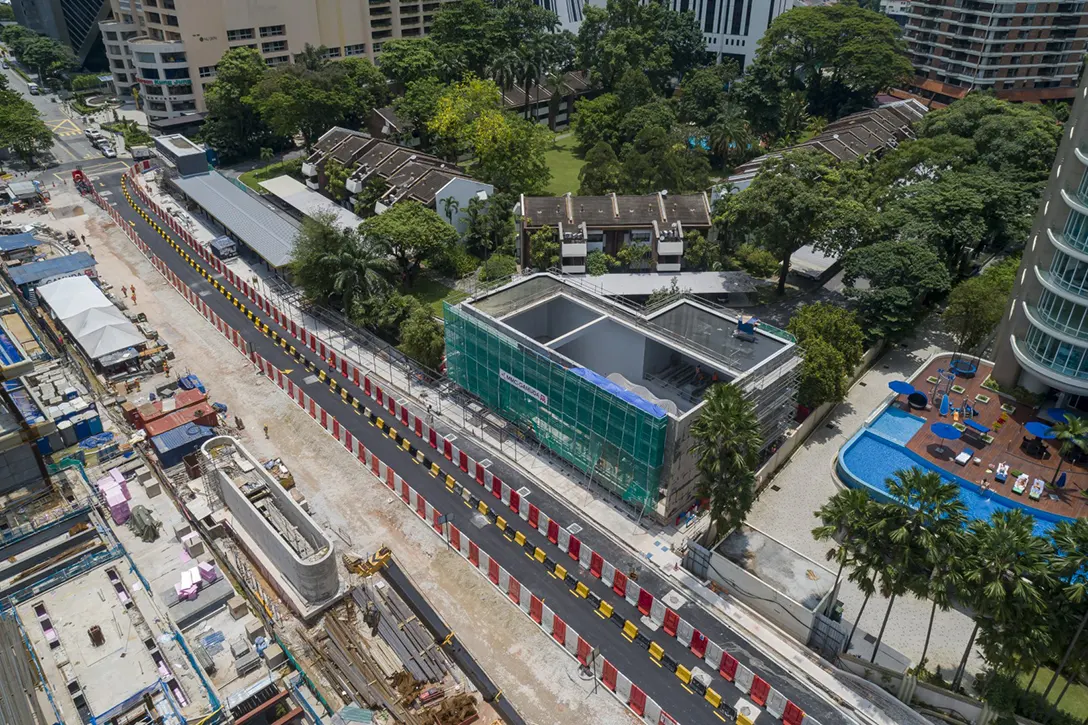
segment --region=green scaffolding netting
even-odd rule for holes
[[[532,432],[539,441],[629,503],[652,508],[657,500],[669,419],[651,414],[567,370],[564,366],[516,340],[462,308],[444,305],[447,374],[454,381],[507,419]]]

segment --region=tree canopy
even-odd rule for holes
[[[26,166],[31,166],[48,153],[53,146],[53,134],[33,104],[17,92],[7,89],[6,81],[0,88],[0,148],[10,148]]]
[[[449,246],[457,243],[457,231],[435,212],[414,200],[402,200],[381,214],[366,219],[360,226],[360,233],[367,242],[375,245],[393,258],[397,266],[402,283],[409,284],[414,280],[422,264],[436,257]]]
[[[854,312],[826,303],[803,305],[790,319],[788,329],[796,338],[805,355],[799,386],[798,403],[812,409],[826,402],[838,402],[844,399],[854,370],[861,361],[864,345],[864,335]]]

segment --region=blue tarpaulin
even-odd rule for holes
[[[89,253],[81,251],[67,256],[52,258],[15,267],[8,267],[8,274],[14,284],[19,286],[36,283],[47,279],[76,273],[86,269],[93,269],[96,265],[96,261]]]
[[[190,374],[180,378],[178,382],[180,388],[186,390],[197,389],[202,393],[206,393],[206,390],[199,378],[196,375]]]
[[[0,252],[10,252],[34,248],[39,243],[32,232],[25,232],[20,234],[8,235],[0,235]]]
[[[665,410],[630,391],[618,385],[605,377],[585,368],[570,368],[570,372],[622,399],[637,408],[657,418],[663,418],[667,415]]]

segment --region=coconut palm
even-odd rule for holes
[[[1043,700],[1045,701],[1058,678],[1066,667],[1088,623],[1088,560],[1088,519],[1078,519],[1074,521],[1063,520],[1056,525],[1052,532],[1052,537],[1056,550],[1060,554],[1058,575],[1062,582],[1062,593],[1069,603],[1084,611],[1075,633],[1067,646],[1057,667],[1043,694]],[[1051,707],[1056,708],[1060,698]],[[1068,677],[1066,682],[1071,681],[1074,677]]]
[[[388,288],[390,279],[397,268],[388,256],[381,253],[376,246],[364,240],[354,238],[343,248],[327,255],[321,260],[322,266],[331,273],[333,293],[339,295],[343,311],[350,313],[357,300],[366,300],[374,297]]]
[[[962,561],[967,540],[964,531],[960,530],[940,538],[932,554],[929,573],[922,588],[914,592],[920,596],[928,597],[932,603],[922,652],[917,665],[918,669],[924,669],[932,632],[936,611],[939,607],[944,613],[951,609],[953,597],[959,596],[963,586]]]
[[[1053,426],[1052,430],[1056,439],[1061,441],[1058,464],[1054,475],[1051,481],[1052,485],[1057,478],[1066,457],[1077,449],[1083,452],[1088,450],[1088,421],[1081,417],[1067,416],[1063,421]]]
[[[746,400],[742,391],[732,384],[715,384],[707,391],[700,417],[691,425],[691,434],[694,442],[689,452],[695,455],[700,473],[699,496],[710,499],[711,529],[723,534],[742,523],[754,500],[754,474],[762,441],[759,424],[750,401]]]
[[[968,528],[969,542],[964,560],[964,591],[969,595],[974,611],[975,624],[952,683],[953,690],[960,686],[969,656],[980,628],[984,623],[992,633],[1006,628],[1012,633],[1019,624],[1036,620],[1047,606],[1043,591],[1054,583],[1051,565],[1053,550],[1048,541],[1034,535],[1034,517],[1018,508],[994,513],[989,521],[973,520]]]
[[[828,561],[834,561],[839,565],[832,591],[837,591],[844,567],[851,562],[857,553],[854,547],[862,538],[853,536],[872,520],[876,503],[864,489],[846,489],[837,493],[815,513],[823,524],[812,531],[813,537],[819,541],[833,540],[836,545],[827,552],[826,557]]]
[[[523,111],[525,119],[530,119],[530,110],[533,105],[532,100],[532,91],[538,89],[540,76],[546,66],[546,48],[541,42],[528,41],[523,46],[518,56],[519,60],[517,66],[518,72],[517,77],[521,81],[525,96]]]
[[[882,593],[889,601],[872,656],[874,662],[895,600],[899,595],[922,588],[942,541],[958,535],[966,520],[964,503],[959,499],[959,486],[942,479],[937,472],[913,468],[897,471],[885,481],[887,491],[897,502],[879,505],[873,527],[878,537],[887,544],[886,556],[878,571]]]
[[[441,199],[441,204],[444,214],[451,225],[453,216],[455,214],[459,211],[459,202],[454,196],[448,196]]]
[[[723,162],[724,166],[729,167],[735,163],[741,162],[751,155],[751,148],[756,141],[742,109],[738,105],[729,104],[722,108],[709,129],[709,138],[711,149]]]
[[[851,644],[866,607],[872,596],[876,591],[876,585],[881,557],[879,550],[879,541],[873,535],[872,526],[866,525],[851,533],[856,539],[854,545],[857,549],[857,553],[852,562],[852,570],[847,579],[854,583],[864,595],[863,602],[854,620],[850,633],[845,642],[842,652],[849,652]]]
[[[488,73],[504,94],[513,87],[517,79],[520,59],[516,52],[510,51],[504,51],[494,58],[488,69]]]

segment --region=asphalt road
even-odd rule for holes
[[[84,133],[85,126],[78,115],[73,120],[63,113],[60,102],[54,102],[49,99],[57,97],[48,92],[35,96],[29,94],[28,83],[12,69],[8,68],[0,70],[6,77],[10,88],[19,92],[42,114],[42,118],[53,132],[54,140],[52,151],[56,163],[38,177],[42,181],[53,181],[52,174],[68,172],[78,165],[87,164],[91,167],[101,165],[117,165],[120,160],[106,158],[90,144]]]
[[[573,595],[570,585],[558,579],[494,526],[487,523],[422,467],[413,464],[411,456],[394,441],[343,402],[339,390],[335,394],[269,338],[260,333],[249,320],[191,266],[127,203],[121,188],[121,178],[112,174],[101,177],[98,188],[112,192],[107,198],[164,262],[232,327],[241,333],[257,353],[281,369],[292,381],[345,426],[368,449],[393,468],[438,510],[453,515],[454,523],[515,578],[541,598],[561,618],[678,721],[687,725],[725,721],[724,710],[716,709],[649,657],[645,645],[625,639],[619,627],[597,615],[591,601]],[[848,715],[797,681],[741,635],[693,605],[680,609],[683,617],[813,717],[826,724],[849,722]],[[583,527],[578,537],[624,571],[636,566],[643,570],[639,583],[660,598],[672,587],[596,529],[592,523],[523,479],[532,490],[532,500],[540,509],[566,526],[576,523]],[[613,606],[618,614],[636,624],[642,634],[663,647],[666,656],[689,669],[710,670],[707,665],[663,631],[649,632],[640,622],[640,612],[587,572],[571,572],[598,597]],[[515,516],[512,525],[559,563],[573,563],[553,545]],[[735,704],[741,693],[715,672],[711,686],[728,704]],[[475,494],[482,491],[474,479],[442,460],[447,473]],[[337,379],[343,389],[363,403],[373,402],[347,380]],[[519,487],[517,471],[492,469],[510,485]],[[318,355],[306,349],[300,351],[321,370],[327,367]],[[755,723],[773,723],[777,718],[762,712]],[[275,324],[254,308],[250,311],[271,327]],[[415,437],[391,420],[398,432],[415,441]],[[479,460],[485,458],[466,445],[462,448]],[[226,280],[207,269],[213,278],[226,285]],[[199,268],[202,261],[192,258]]]

